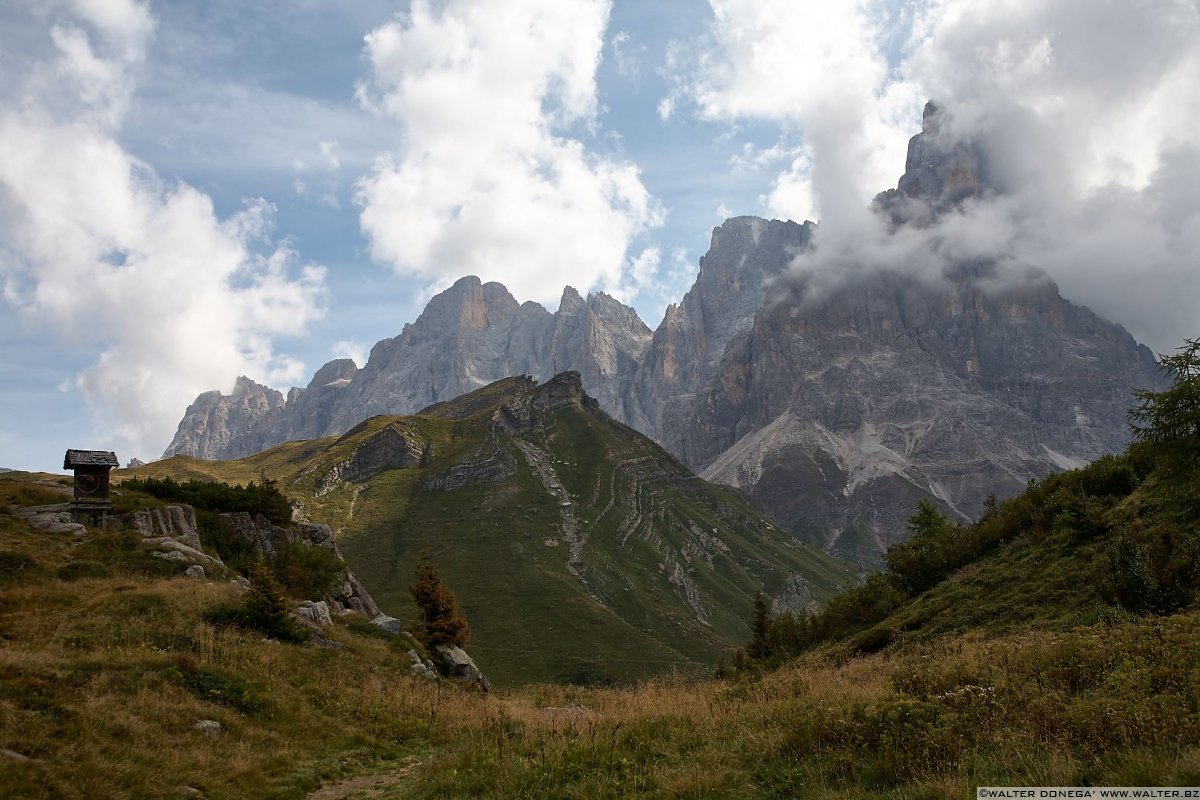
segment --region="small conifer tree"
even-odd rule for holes
[[[746,649],[746,655],[753,660],[763,660],[768,658],[772,655],[771,638],[771,620],[769,610],[764,596],[761,592],[756,592],[754,603],[754,612],[752,620],[752,638]]]
[[[302,641],[307,638],[306,633],[301,627],[289,614],[288,598],[265,555],[260,551],[249,574],[250,589],[244,601],[244,608],[247,622],[249,626],[285,641]]]
[[[1200,339],[1188,339],[1175,355],[1160,355],[1160,363],[1172,376],[1172,387],[1160,392],[1144,391],[1135,392],[1138,403],[1129,413],[1135,440],[1149,448],[1157,464],[1161,489],[1175,513],[1187,520],[1194,521],[1200,517],[1197,488],[1200,483]]]
[[[464,646],[469,639],[468,623],[459,611],[457,600],[442,580],[436,568],[427,555],[423,554],[415,572],[415,583],[408,588],[422,615],[414,632],[417,637],[427,648],[442,645]]]

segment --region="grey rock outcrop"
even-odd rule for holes
[[[486,677],[479,669],[471,657],[460,647],[453,645],[440,645],[434,648],[441,663],[442,671],[449,678],[465,683],[473,683],[486,693],[491,687],[490,681]]]
[[[254,453],[261,449],[258,438],[253,433],[258,426],[269,425],[277,418],[286,404],[281,393],[242,376],[237,378],[232,395],[223,395],[218,390],[202,393],[188,408],[171,443],[164,452],[163,457],[181,454],[207,459],[235,458]]]
[[[208,555],[198,548],[194,548],[170,537],[148,537],[143,542],[152,550],[151,555],[169,560],[183,562],[192,565],[199,565],[213,570],[223,567],[223,563],[217,558]]]
[[[305,388],[293,387],[287,396],[284,406],[277,415],[265,417],[245,435],[253,453],[277,443],[325,435],[336,412],[354,378],[359,372],[357,365],[351,359],[337,359],[323,365]]]
[[[415,433],[410,425],[401,420],[386,425],[360,445],[345,459],[331,468],[318,482],[317,492],[318,497],[347,481],[359,481],[384,470],[418,466],[426,457],[428,443]],[[348,432],[348,437],[369,423],[365,422]]]
[[[161,509],[141,509],[121,515],[110,516],[107,521],[107,528],[114,530],[125,530],[136,531],[144,537],[165,537],[173,539],[195,550],[201,549],[194,508],[186,505],[171,505]]]
[[[690,424],[691,405],[697,393],[717,377],[725,351],[736,338],[751,330],[757,313],[768,299],[768,287],[786,271],[796,256],[810,248],[815,224],[772,221],[751,217],[736,217],[713,230],[709,251],[702,257],[696,281],[678,306],[669,306],[634,379],[628,404],[627,424],[651,436],[668,449],[679,454],[681,438]]]
[[[1121,328],[1062,298],[1046,274],[1012,262],[998,261],[959,265],[939,279],[923,280],[898,270],[850,282],[814,302],[801,282],[777,287],[775,296],[756,313],[751,327],[728,343],[716,374],[692,393],[675,398],[660,427],[664,443],[708,479],[743,489],[792,533],[860,564],[878,565],[887,546],[905,536],[905,520],[920,499],[932,499],[956,519],[977,518],[989,493],[1002,498],[1020,491],[1029,480],[1123,449],[1129,438],[1124,418],[1136,388],[1162,385],[1154,356]]]
[[[263,515],[244,512],[219,514],[222,526],[229,532],[244,538],[251,542],[257,550],[273,556],[290,545],[296,544],[329,550],[341,563],[345,561],[336,543],[332,529],[326,525],[311,523],[298,523],[287,529],[273,524]],[[370,594],[350,569],[346,567],[340,573],[336,587],[331,593],[335,611],[349,610],[358,612],[369,618],[380,616],[380,611]]]
[[[814,600],[811,590],[803,576],[794,573],[788,577],[771,602],[771,612],[777,614],[785,612],[795,614],[809,613],[819,609],[819,604]]]
[[[431,680],[435,680],[439,677],[435,666],[431,661],[422,659],[416,650],[411,649],[406,652],[411,661],[411,671],[413,675]]]
[[[893,225],[926,225],[970,198],[982,197],[995,192],[996,187],[990,174],[986,151],[977,141],[957,135],[946,115],[935,103],[929,101],[924,108],[921,131],[909,140],[905,172],[899,180],[896,189],[889,189],[877,195],[873,202],[873,208],[890,219]]]
[[[372,624],[389,633],[399,636],[405,634],[404,625],[399,619],[380,613],[371,619]]]
[[[329,606],[324,600],[319,601],[306,601],[292,611],[296,616],[303,620],[319,626],[327,626],[332,624],[332,619]]]
[[[74,522],[70,509],[70,503],[60,503],[47,505],[26,507],[10,506],[10,513],[14,516],[25,521],[32,527],[47,533],[68,533],[81,536],[87,532],[85,526]]]
[[[224,731],[224,727],[219,721],[208,719],[197,720],[192,729],[206,736],[218,736]]]

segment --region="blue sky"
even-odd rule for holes
[[[1189,175],[1200,172],[1197,14],[1193,3],[1161,0],[1131,12],[1121,4],[1063,0],[993,4],[963,0],[826,4],[798,0],[573,0],[447,0],[443,2],[145,2],[138,0],[55,0],[4,5],[0,22],[0,466],[51,470],[66,447],[115,448],[122,460],[161,453],[187,403],[206,388],[230,389],[238,373],[286,390],[332,357],[362,354],[415,318],[431,293],[472,272],[554,309],[563,285],[616,294],[653,327],[689,287],[713,227],[732,214],[820,219],[829,251],[861,240],[861,217],[874,192],[894,185],[927,96],[952,100],[966,129],[1002,133],[1051,168],[1034,170],[1014,157],[1014,175],[1031,176],[1028,193],[983,211],[958,228],[973,246],[1000,248],[1046,266],[1068,295],[1108,315],[1160,350],[1197,333],[1195,303],[1164,297],[1167,285],[1195,290],[1200,211]]]

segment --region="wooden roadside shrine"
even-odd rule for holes
[[[107,514],[111,509],[109,471],[120,464],[114,452],[106,451],[69,450],[65,453],[63,469],[74,470],[74,492],[71,507],[72,516],[75,522],[101,527],[105,525]]]

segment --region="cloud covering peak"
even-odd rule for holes
[[[892,184],[924,100],[935,97],[950,113],[951,135],[977,142],[987,155],[989,173],[1004,193],[978,199],[959,210],[964,219],[938,226],[939,249],[956,229],[971,231],[970,249],[983,240],[1002,253],[1046,268],[1068,297],[1126,325],[1135,336],[1162,352],[1200,331],[1200,265],[1200,127],[1200,8],[1188,0],[1150,0],[1134,4],[1110,0],[939,0],[903,5],[861,1],[830,7],[806,0],[711,0],[714,17],[703,56],[677,64],[675,107],[689,99],[701,117],[731,121],[772,121],[802,136],[764,201],[772,213],[793,218],[820,217],[818,243],[841,254],[834,262],[849,263],[868,243],[878,259],[885,235],[866,209],[873,193]]]

